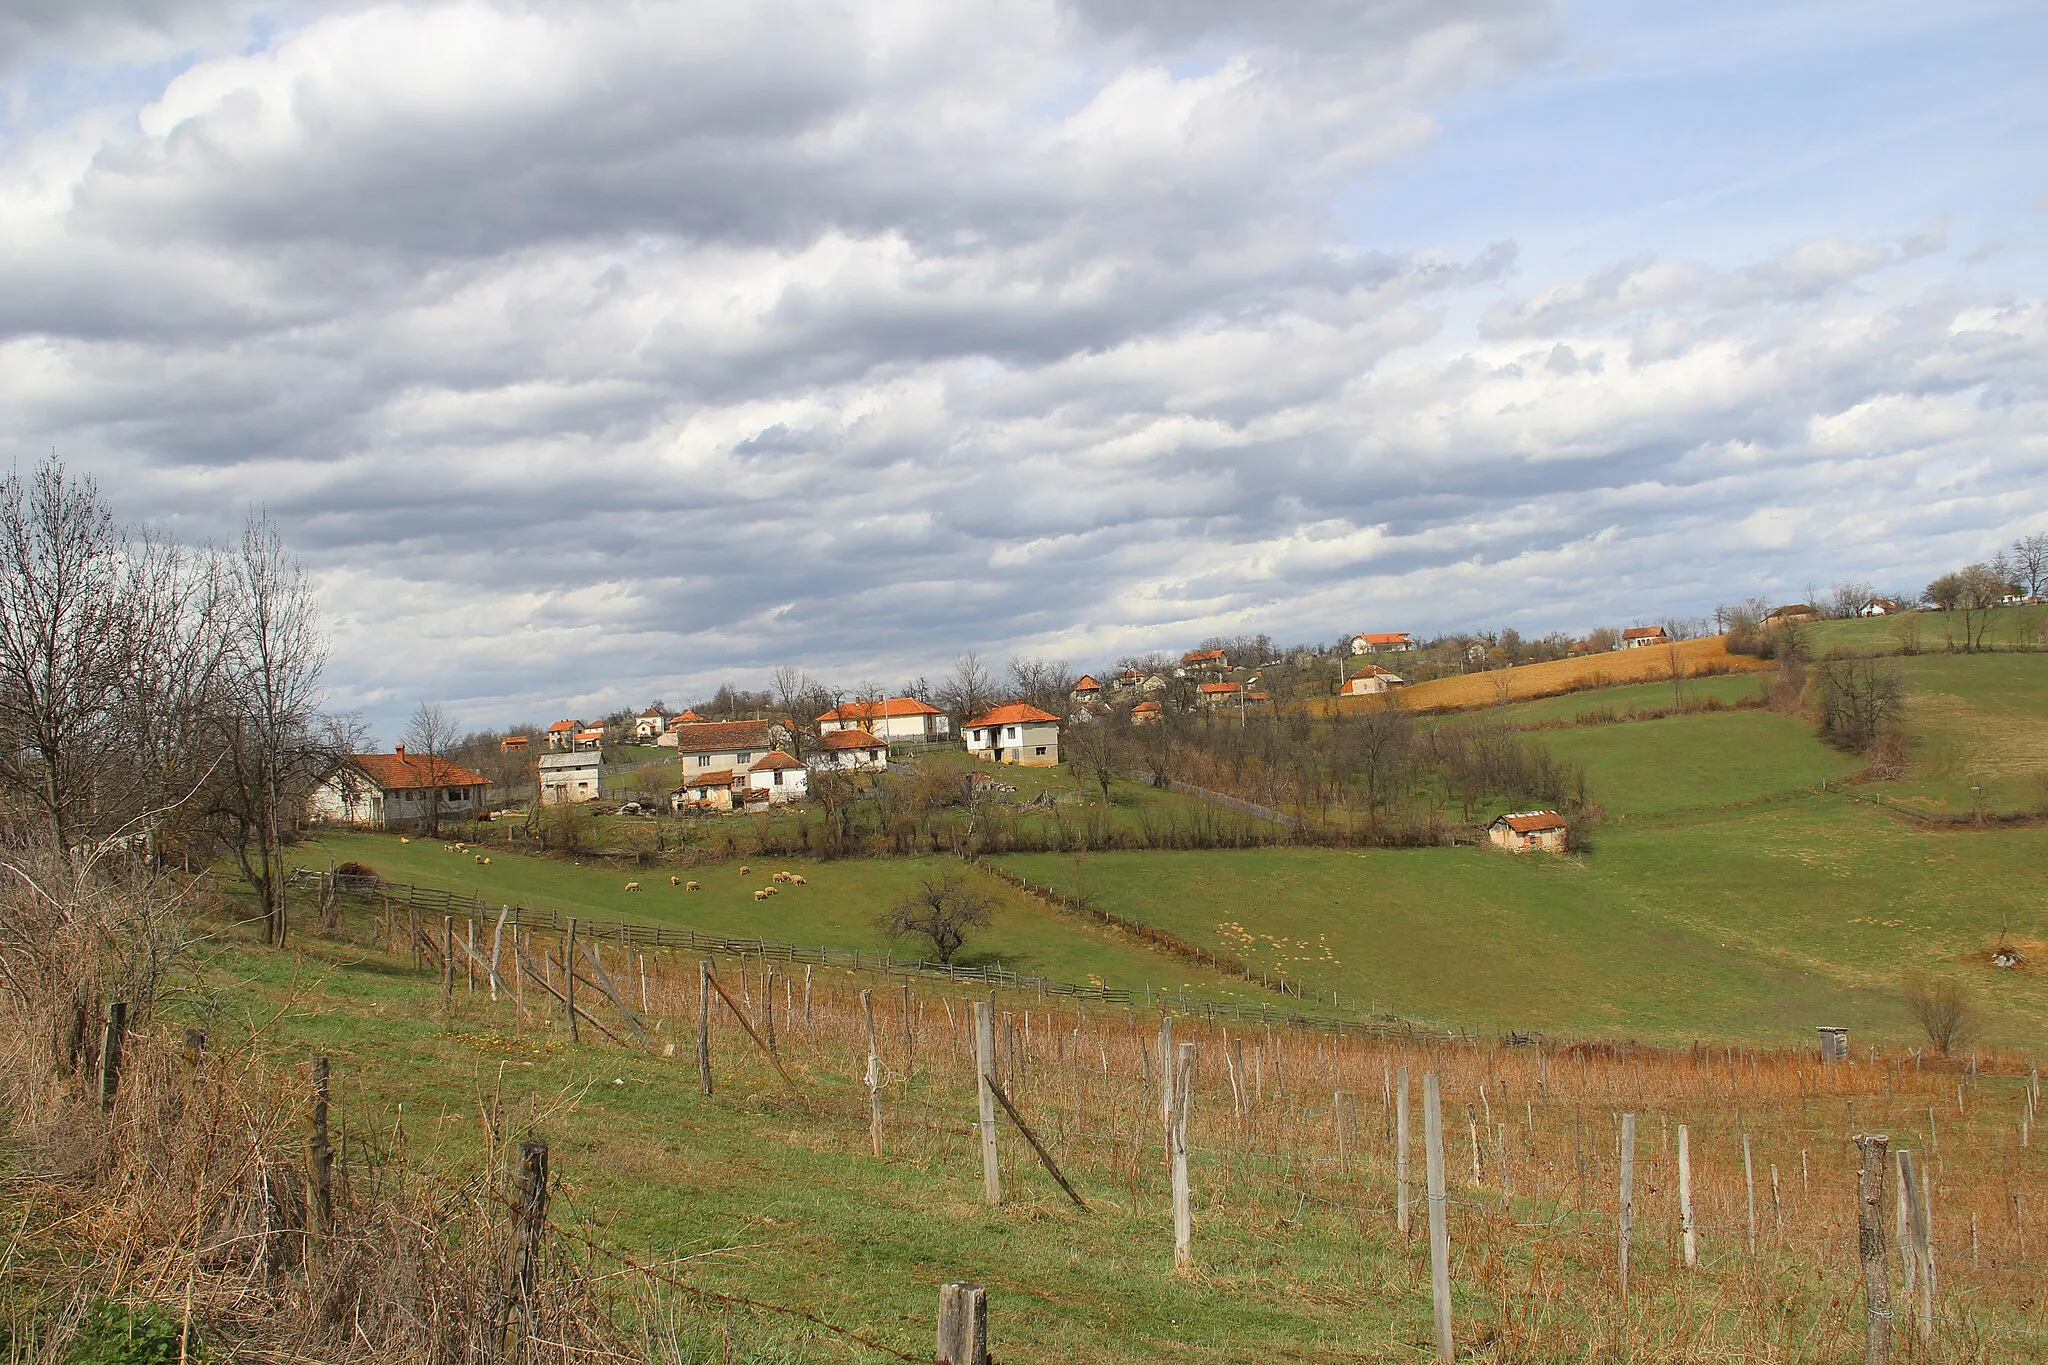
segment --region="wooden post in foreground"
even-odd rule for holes
[[[1697,1267],[1697,1235],[1691,1195],[1691,1179],[1689,1161],[1689,1126],[1681,1123],[1677,1128],[1678,1143],[1677,1152],[1680,1216],[1684,1263],[1688,1269]]]
[[[711,965],[708,960],[699,960],[700,1005],[696,1039],[696,1057],[701,1094],[712,1095],[713,1087],[709,1046],[709,1010]]]
[[[1885,1243],[1882,1200],[1884,1195],[1888,1136],[1860,1134],[1853,1138],[1859,1151],[1858,1188],[1858,1250],[1865,1290],[1867,1315],[1864,1365],[1888,1365],[1891,1353],[1891,1313],[1889,1287],[1884,1266]]]
[[[937,1325],[935,1362],[939,1365],[988,1365],[986,1292],[982,1286],[963,1283],[949,1283],[940,1287],[940,1301]]]
[[[869,1106],[869,1120],[872,1156],[880,1157],[883,1153],[883,1114],[880,1093],[880,1081],[876,1034],[871,990],[862,989],[860,995],[866,1026],[866,1040],[867,1048],[865,1077]]]
[[[1919,1278],[1918,1293],[1912,1300],[1912,1310],[1918,1337],[1923,1349],[1931,1347],[1933,1294],[1933,1275],[1923,1188],[1915,1176],[1915,1162],[1911,1152],[1902,1150],[1897,1153],[1897,1162],[1905,1196],[1905,1216],[1899,1224],[1897,1234],[1902,1245],[1910,1243]],[[1910,1283],[1907,1294],[1914,1295]]]
[[[501,1344],[505,1320],[514,1305],[519,1308],[526,1332],[531,1330],[531,1302],[546,1223],[549,1147],[545,1141],[529,1140],[521,1143],[512,1260],[506,1293],[506,1313],[500,1320]]]
[[[1435,1341],[1439,1365],[1452,1365],[1455,1355],[1451,1314],[1443,1127],[1438,1077],[1433,1071],[1424,1075],[1424,1114],[1426,1171]]]
[[[1742,1134],[1745,1187],[1747,1203],[1747,1248],[1751,1256],[1755,1254],[1757,1235],[1756,1197],[1750,1135],[1746,1131]]]
[[[331,1233],[333,1224],[332,1187],[332,1171],[334,1156],[329,1130],[329,1057],[317,1054],[311,1062],[311,1092],[308,1114],[308,1147],[311,1194],[308,1224],[309,1236],[316,1247]]]
[[[993,1009],[988,1001],[976,1001],[974,1009],[975,1049],[985,1204],[999,1204],[1002,1198],[997,1141],[995,1102],[991,1087],[991,1075],[994,1064],[994,1032]]]
[[[1190,1179],[1188,1167],[1188,1139],[1196,1050],[1195,1043],[1178,1044],[1173,1082],[1174,1106],[1169,1135],[1175,1239],[1175,1265],[1177,1270],[1190,1269],[1192,1262],[1192,1216]]]
[[[1175,1054],[1173,1042],[1173,1020],[1171,1015],[1161,1015],[1156,1048],[1160,1090],[1160,1118],[1162,1126],[1162,1146],[1166,1149],[1169,1165],[1171,1160],[1173,1109],[1175,1088],[1174,1083]]]
[[[112,1001],[107,1006],[100,1058],[99,1077],[99,1098],[102,1108],[109,1110],[113,1107],[118,1089],[126,1030],[127,1003],[123,1001]]]
[[[1410,1107],[1409,1068],[1405,1064],[1397,1069],[1394,1095],[1395,1113],[1396,1218],[1398,1231],[1405,1240],[1411,1235],[1410,1146]]]
[[[574,948],[576,936],[576,920],[569,916],[563,942],[563,963],[565,970],[565,1008],[569,1033],[572,1043],[581,1043],[577,1022],[577,1011],[574,998],[576,977],[574,966]]]
[[[1633,1225],[1633,1187],[1636,1116],[1632,1111],[1622,1115],[1619,1186],[1618,1235],[1618,1263],[1621,1301],[1626,1305],[1628,1290],[1630,1248]]]

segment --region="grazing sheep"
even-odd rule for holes
[[[771,886],[763,889],[763,895],[772,896],[779,893],[779,887]]]
[[[799,885],[807,885],[807,880],[801,875],[795,874],[791,874],[789,880],[792,884]]]
[[[742,865],[738,870],[740,875],[744,876],[750,874],[750,868],[746,865]]]
[[[676,876],[672,875],[669,879],[672,887],[679,885],[680,879]]]
[[[685,883],[685,889],[689,891],[696,891],[700,889],[698,881],[692,880]]]
[[[764,890],[756,890],[753,894],[754,899],[758,901],[765,901],[771,893]]]
[[[472,855],[474,863],[481,864],[486,861],[482,855]]]
[[[410,842],[409,837],[401,835],[399,840],[401,844],[406,844]]]
[[[636,880],[635,882],[629,882],[625,884],[624,890],[630,892],[636,892],[640,889],[639,884]]]
[[[484,865],[490,865],[492,860],[489,856],[485,856],[481,859]]]

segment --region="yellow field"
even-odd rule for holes
[[[1398,693],[1398,702],[1406,710],[1436,712],[1462,710],[1535,699],[1598,687],[1670,680],[1675,667],[1685,676],[1760,670],[1770,665],[1750,656],[1728,654],[1724,636],[1684,641],[1668,646],[1605,653],[1451,677],[1417,684]],[[1342,710],[1367,709],[1385,704],[1378,697],[1336,698],[1335,702]]]

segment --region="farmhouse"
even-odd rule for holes
[[[770,804],[781,804],[800,799],[806,794],[808,771],[804,765],[780,749],[771,751],[749,767],[746,776],[747,800],[757,800],[753,793],[763,793]]]
[[[671,807],[679,813],[689,810],[706,811],[729,811],[733,809],[734,771],[729,768],[690,773],[681,788],[671,794]]]
[[[1407,631],[1386,633],[1362,633],[1354,635],[1350,641],[1350,648],[1353,655],[1393,652],[1406,652],[1418,647]]]
[[[1629,627],[1621,633],[1617,648],[1626,649],[1649,647],[1669,643],[1665,630],[1662,626]]]
[[[1199,684],[1197,690],[1197,702],[1204,707],[1214,707],[1239,704],[1244,692],[1242,685],[1232,681],[1213,681]]]
[[[578,720],[558,720],[547,728],[546,734],[548,749],[553,750],[568,750],[573,748],[573,741],[576,731],[582,728],[582,722]]]
[[[652,740],[658,738],[665,728],[665,718],[659,708],[651,708],[637,715],[635,722],[635,738],[641,740]]]
[[[1532,851],[1564,852],[1567,824],[1565,817],[1554,811],[1543,810],[1508,814],[1498,817],[1488,828],[1489,843],[1494,847],[1517,853]]]
[[[1407,686],[1405,679],[1377,665],[1366,665],[1347,677],[1342,689],[1342,695],[1358,696],[1383,694],[1393,687]]]
[[[539,760],[539,792],[542,805],[571,804],[601,799],[603,793],[603,764],[601,752],[594,749],[546,754]]]
[[[661,747],[677,747],[677,733],[682,727],[692,724],[702,723],[702,717],[690,709],[669,718],[662,732],[655,737],[655,744]]]
[[[1765,616],[1763,624],[1767,627],[1801,624],[1820,620],[1818,612],[1808,604],[1797,603],[1777,607]]]
[[[1180,668],[1183,676],[1226,674],[1232,669],[1226,652],[1220,649],[1190,652],[1182,657]]]
[[[1864,617],[1874,618],[1898,614],[1906,608],[1896,600],[1885,598],[1874,598],[1863,607],[1859,614]]]
[[[966,722],[964,727],[968,752],[981,759],[1032,766],[1058,766],[1059,717],[1023,703],[1013,703],[997,708]]]
[[[1074,685],[1070,693],[1070,701],[1076,705],[1085,705],[1100,701],[1104,691],[1103,686],[1091,676],[1084,674]]]
[[[1131,715],[1131,724],[1135,726],[1157,723],[1163,719],[1163,708],[1161,702],[1148,700],[1140,703],[1133,708]]]
[[[950,733],[950,719],[941,709],[913,697],[900,697],[883,700],[844,703],[816,718],[820,734],[846,730],[863,730],[886,743],[893,741],[923,741],[947,738]]]
[[[313,818],[389,829],[425,820],[433,810],[442,816],[473,819],[483,816],[488,778],[437,757],[409,755],[401,744],[394,753],[346,756],[336,774],[316,788],[310,801]]]
[[[838,769],[850,771],[882,771],[888,767],[888,746],[881,740],[864,729],[832,730],[821,735],[822,750],[811,755],[807,761],[813,769]]]
[[[602,747],[604,734],[603,728],[587,728],[576,731],[573,738],[573,750],[583,752],[599,751]]]
[[[669,731],[675,737],[682,771],[686,778],[720,769],[744,771],[769,751],[780,748],[790,734],[785,726],[767,721],[752,720],[685,724]]]
[[[524,735],[509,735],[501,738],[501,753],[525,753],[529,747],[529,738]]]

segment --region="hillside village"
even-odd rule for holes
[[[465,819],[522,806],[613,805],[625,812],[703,816],[774,810],[810,800],[819,780],[839,786],[936,753],[955,752],[993,764],[1053,769],[1063,763],[1062,736],[1165,725],[1243,724],[1337,699],[1401,709],[1415,685],[1559,661],[1663,650],[1674,679],[1698,668],[1680,662],[1677,646],[1717,639],[1728,654],[1762,659],[1805,653],[1801,631],[1827,620],[1891,620],[1900,639],[1919,638],[1913,617],[1966,605],[1986,627],[1997,610],[2040,603],[2046,586],[2024,543],[1984,564],[1946,576],[1911,598],[1849,582],[1789,604],[1755,599],[1718,608],[1712,617],[1525,639],[1516,630],[1419,638],[1409,631],[1353,631],[1329,645],[1279,648],[1266,636],[1209,639],[1181,655],[1129,655],[1093,672],[1072,673],[1064,663],[1022,657],[1000,678],[970,654],[936,687],[920,679],[898,695],[848,695],[797,669],[782,669],[770,690],[753,692],[727,685],[696,705],[672,711],[663,704],[469,735],[430,752],[363,755],[314,795],[314,818],[378,828],[410,827],[429,817],[427,791],[440,793],[432,818]],[[1490,826],[1489,839],[1501,848],[1562,850],[1565,820],[1548,810],[1515,814],[1519,824]],[[1115,760],[1126,767],[1140,760],[1120,742]]]

